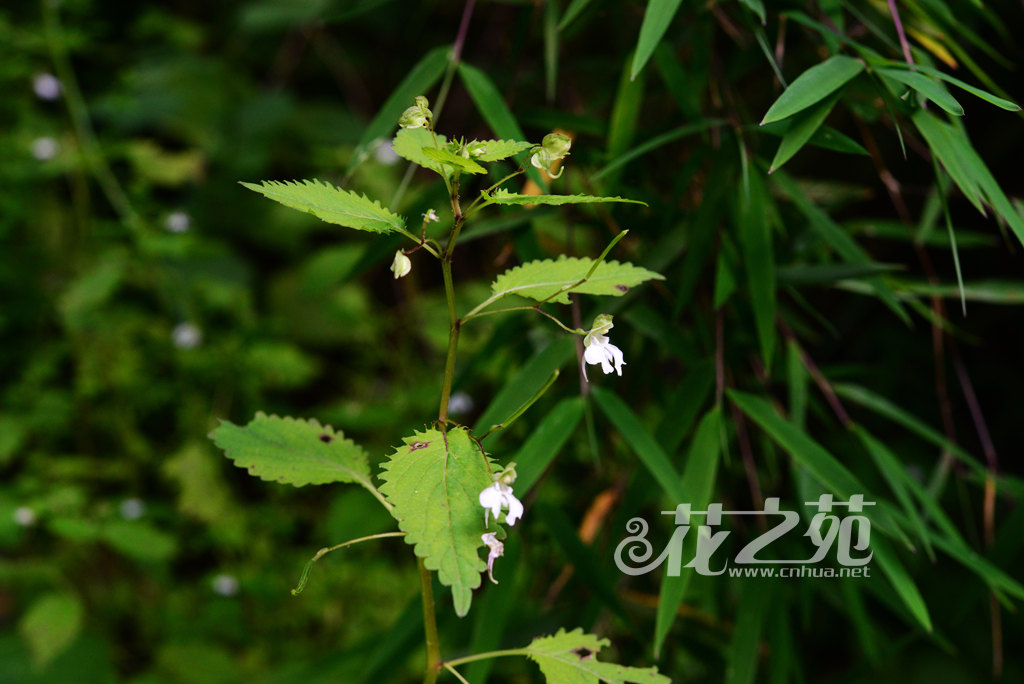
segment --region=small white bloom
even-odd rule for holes
[[[52,137],[41,137],[34,140],[31,145],[31,151],[32,155],[36,160],[43,161],[47,161],[56,157],[60,150],[59,142]]]
[[[496,538],[496,533],[484,533],[481,538],[485,545],[489,548],[489,552],[487,566],[489,579],[494,583],[499,584],[493,577],[493,565],[496,558],[503,556],[504,550],[504,544]]]
[[[387,166],[391,166],[400,161],[400,157],[391,146],[388,141],[382,141],[374,150],[374,158],[380,163]]]
[[[175,346],[181,349],[192,349],[198,346],[202,339],[202,332],[195,324],[188,322],[177,324],[172,332],[172,339]]]
[[[479,504],[485,508],[485,526],[488,526],[488,514],[493,515],[496,521],[503,508],[508,510],[505,522],[510,526],[514,526],[515,522],[522,517],[524,510],[522,503],[513,495],[511,484],[516,479],[515,463],[511,463],[502,471],[494,475],[494,483],[482,491],[479,496]]]
[[[33,81],[33,89],[37,97],[43,100],[52,101],[58,99],[62,91],[62,85],[59,79],[48,73],[44,73],[36,76]]]
[[[229,597],[236,595],[239,589],[239,581],[234,576],[227,574],[220,574],[214,577],[211,584],[214,592],[222,596]]]
[[[428,223],[433,222],[438,222],[439,218],[434,209],[430,209],[425,213],[423,215],[424,220]]]
[[[183,233],[188,231],[191,226],[191,218],[188,213],[179,210],[168,214],[164,221],[164,227],[168,232],[175,233]]]
[[[607,374],[614,372],[621,377],[621,367],[625,364],[622,351],[614,345],[610,344],[608,336],[604,334],[613,328],[612,315],[602,314],[595,318],[594,325],[591,331],[587,333],[584,339],[585,350],[584,355],[584,363],[582,367],[584,378],[587,379],[585,364],[601,365],[603,372]]]
[[[396,251],[394,259],[390,269],[394,274],[394,278],[398,279],[405,276],[411,271],[412,263],[408,256],[404,254],[401,250]]]
[[[459,390],[451,395],[449,403],[449,413],[453,415],[465,414],[473,410],[474,406],[474,402],[471,396],[467,392]]]
[[[145,514],[146,508],[145,502],[139,498],[135,497],[122,501],[119,507],[120,516],[127,520],[136,520],[140,518]]]
[[[31,508],[27,506],[21,506],[14,511],[13,518],[16,524],[23,527],[28,527],[34,525],[37,519],[35,511]]]

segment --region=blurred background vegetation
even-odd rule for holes
[[[315,177],[367,193],[409,217],[447,206],[443,188],[396,157],[387,145],[397,115],[418,93],[430,96],[441,132],[468,138],[508,137],[516,126],[533,142],[557,127],[575,138],[557,191],[623,195],[651,205],[495,211],[466,232],[455,267],[462,312],[483,298],[494,274],[525,260],[567,253],[593,256],[623,227],[632,231],[613,256],[660,271],[668,280],[610,302],[582,301],[562,318],[612,312],[628,364],[622,378],[591,376],[598,400],[575,381],[572,341],[538,316],[487,317],[464,332],[452,413],[467,425],[495,423],[561,365],[562,379],[516,426],[486,442],[496,457],[553,461],[496,569],[501,585],[483,587],[469,617],[459,621],[442,591],[439,616],[445,656],[526,644],[536,634],[580,626],[613,640],[608,660],[657,665],[675,681],[975,681],[1024,678],[1014,647],[1024,639],[1022,619],[992,597],[998,569],[1018,581],[1024,518],[1019,477],[1021,244],[991,213],[981,216],[932,163],[930,145],[906,118],[914,100],[885,102],[866,74],[849,84],[826,123],[871,155],[807,146],[780,171],[765,176],[782,134],[759,123],[786,83],[842,48],[833,30],[896,61],[903,58],[886,2],[769,2],[763,26],[757,0],[682,4],[644,70],[630,80],[645,2],[563,1],[458,2],[335,1],[8,2],[0,19],[0,682],[307,682],[416,681],[423,657],[415,564],[407,547],[394,539],[360,545],[320,560],[304,593],[290,595],[304,562],[320,547],[393,528],[374,500],[354,487],[275,487],[232,467],[205,438],[219,417],[243,424],[257,411],[317,418],[346,432],[377,458],[435,415],[447,328],[439,270],[415,256],[413,275],[396,282],[388,268],[398,240],[337,229],[249,194],[236,182]],[[624,578],[611,561],[629,516],[645,514],[658,541],[670,533],[657,511],[675,504],[647,470],[661,451],[682,474],[699,417],[721,400],[723,451],[711,500],[746,509],[773,495],[794,509],[830,487],[720,392],[733,387],[770,401],[803,436],[822,445],[880,500],[920,485],[904,508],[928,529],[887,543],[904,585],[877,571],[871,580],[744,583],[722,577],[695,577],[657,660],[652,650],[661,577]],[[1019,2],[899,2],[916,59],[1019,102],[1022,17]],[[957,90],[970,140],[1009,196],[1022,196],[1020,117]],[[768,250],[754,251],[737,192],[765,187],[758,210],[771,227]],[[940,196],[947,196],[966,287],[968,318],[962,315]],[[490,681],[535,681],[534,665],[505,658],[491,668]],[[866,254],[846,265],[824,235],[837,226]],[[897,463],[874,460],[850,427],[855,423],[888,447]],[[754,523],[735,523],[733,551],[761,531]],[[450,48],[468,16],[460,58],[473,69],[455,70]],[[467,669],[470,681],[484,681],[488,665]],[[880,281],[899,303],[880,301]],[[909,607],[918,591],[926,612]]]

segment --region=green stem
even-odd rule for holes
[[[567,332],[575,334],[585,334],[586,331],[579,329],[574,329],[567,326],[554,316],[536,306],[518,306],[481,312],[464,316],[460,321],[464,323],[475,318],[497,314],[516,311],[534,311],[549,318]]]
[[[443,431],[448,417],[449,403],[454,375],[454,369],[459,335],[461,324],[456,311],[453,280],[451,268],[452,256],[459,235],[465,220],[461,210],[459,195],[459,178],[455,176],[452,183],[450,197],[452,209],[455,220],[444,253],[441,258],[445,292],[450,324],[449,341],[446,358],[444,377],[438,417]]]
[[[426,648],[427,652],[427,665],[424,677],[424,684],[434,684],[439,674],[442,662],[440,652],[433,594],[432,577],[430,572],[425,566],[423,559],[418,558],[417,562],[420,575]]]
[[[457,679],[463,684],[469,684],[468,680],[467,680],[455,669],[447,663],[443,663],[444,668],[447,670]]]
[[[472,655],[448,661],[446,665],[453,667],[477,661],[491,658],[511,656],[529,656],[529,650],[525,648],[521,649],[510,649],[491,651]]]
[[[312,566],[325,555],[339,549],[367,541],[392,537],[400,537],[405,536],[405,532],[387,532],[363,537],[355,539],[330,547],[321,548],[307,563],[303,570],[297,587],[290,591],[293,596],[300,594],[305,589]]]

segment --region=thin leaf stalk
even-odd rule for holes
[[[424,559],[418,558],[417,563],[420,576],[424,623],[425,639],[427,654],[427,663],[424,678],[424,684],[434,684],[439,674],[442,662],[440,651],[433,593],[432,578],[430,571],[425,567]]]

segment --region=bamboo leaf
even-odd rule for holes
[[[877,71],[881,76],[895,80],[913,89],[923,97],[933,102],[946,111],[957,116],[963,116],[964,112],[963,108],[950,93],[937,82],[919,73],[900,69],[879,68]]]
[[[667,30],[681,4],[681,0],[649,0],[644,16],[639,35],[630,75],[631,80],[636,78],[648,61]]]
[[[801,74],[782,94],[769,109],[762,120],[761,125],[781,120],[798,113],[815,104],[830,95],[858,75],[864,68],[864,63],[851,57],[836,54],[824,62],[812,67]]]
[[[838,100],[839,94],[835,92],[833,95],[794,116],[792,124],[783,137],[769,170],[769,174],[773,172],[796,154],[812,137],[818,130]]]

